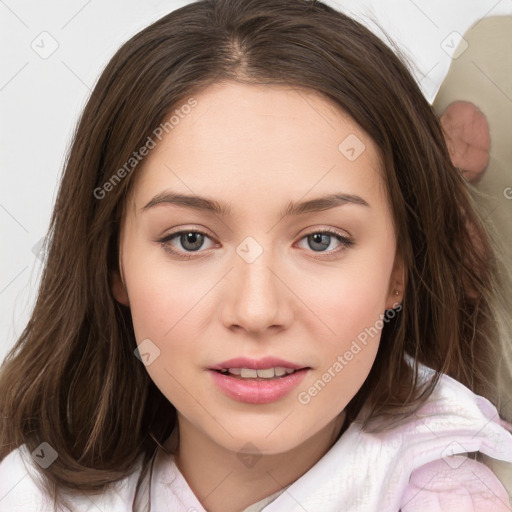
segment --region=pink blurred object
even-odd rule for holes
[[[490,137],[489,126],[485,116],[473,103],[465,101],[455,101],[446,108],[440,119],[452,162],[461,172],[468,182],[475,183],[480,180],[489,163]]]

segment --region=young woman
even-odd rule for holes
[[[490,235],[486,232],[462,175],[451,163],[438,120],[400,58],[365,27],[317,1],[221,0],[192,3],[175,11],[138,33],[116,53],[100,78],[81,117],[66,166],[50,226],[47,259],[33,316],[1,369],[0,510],[166,510],[222,512],[255,511],[359,511],[510,510],[505,486],[480,457],[512,463],[512,433],[495,383],[500,351],[505,349],[504,279]]]

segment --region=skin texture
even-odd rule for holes
[[[456,101],[447,107],[440,118],[452,162],[469,182],[475,183],[480,180],[488,165],[490,154],[490,136],[488,123],[484,115],[473,103],[464,101]]]
[[[349,348],[359,333],[376,324],[384,312],[402,299],[404,273],[396,251],[396,240],[377,147],[364,131],[334,103],[315,92],[280,86],[250,85],[228,82],[211,86],[194,96],[199,104],[147,155],[128,201],[121,231],[120,250],[120,273],[115,276],[113,290],[117,300],[130,307],[137,343],[149,338],[160,350],[160,355],[146,368],[156,385],[178,410],[180,441],[176,462],[197,497],[210,512],[240,510],[298,479],[329,450],[344,421],[344,408],[365,381],[376,355],[381,332],[369,340],[366,346],[307,405],[299,402],[297,395],[314,384]],[[256,405],[233,401],[215,387],[206,368],[240,355],[258,359],[270,354],[312,368],[301,385],[284,398],[270,404]],[[231,204],[231,216],[224,217],[166,203],[140,211],[156,194],[168,189],[181,193],[205,196]],[[370,206],[347,203],[336,208],[282,219],[280,213],[290,201],[309,200],[335,191],[361,196]],[[157,240],[175,231],[200,229],[209,235],[196,252],[179,235],[166,245],[183,254],[192,253],[192,260],[180,260],[170,254]],[[352,162],[337,147],[349,134],[356,134],[366,149]],[[345,249],[333,234],[323,248],[310,235],[329,228],[336,229],[355,243]],[[237,248],[250,235],[264,252],[250,264],[237,253]],[[249,467],[241,460],[240,453],[256,454],[260,458]]]

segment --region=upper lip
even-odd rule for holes
[[[227,360],[209,368],[212,370],[222,370],[230,368],[262,369],[266,369],[278,367],[281,367],[293,369],[299,369],[306,368],[308,367],[278,358],[269,356],[257,360],[243,357],[239,357]]]

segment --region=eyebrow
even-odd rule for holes
[[[149,201],[145,206],[141,208],[141,213],[161,204],[172,204],[197,210],[213,213],[223,217],[231,215],[231,208],[229,204],[219,202],[215,200],[205,197],[192,195],[180,194],[169,191],[165,191],[158,194]],[[359,196],[351,194],[339,193],[334,193],[309,200],[300,202],[296,202],[290,201],[286,207],[281,211],[281,217],[296,216],[307,213],[311,213],[323,211],[347,204],[355,204],[370,207],[369,203]]]

